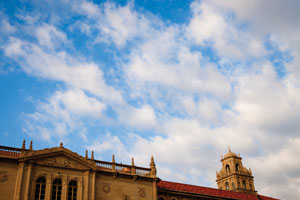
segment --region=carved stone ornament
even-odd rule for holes
[[[68,167],[69,168],[74,167],[74,164],[70,161],[65,159],[61,159],[57,160],[56,158],[50,158],[52,159],[47,159],[43,164],[51,166],[52,166]]]
[[[139,192],[138,193],[140,197],[145,197],[146,195],[146,193],[145,188],[139,188]]]
[[[105,193],[109,193],[111,189],[109,184],[108,183],[104,183],[103,186],[103,190]]]
[[[0,171],[0,182],[5,182],[7,179],[7,173],[9,172],[4,171]]]

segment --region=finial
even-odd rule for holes
[[[132,157],[132,166],[134,166],[134,157]]]
[[[151,169],[150,172],[150,176],[152,177],[156,177],[157,170],[156,169],[154,160],[153,156],[151,156],[150,169]]]
[[[240,158],[240,153],[238,153],[238,157]]]
[[[86,148],[85,158],[88,158],[88,150]]]
[[[223,155],[221,155],[221,160],[223,160]]]
[[[228,146],[228,151],[231,152],[230,146]]]
[[[153,167],[155,167],[155,164],[154,159],[152,154],[151,159],[150,166]]]
[[[23,140],[22,149],[25,149],[25,139]]]
[[[112,163],[115,163],[115,157],[113,153],[112,158]]]
[[[91,158],[93,161],[94,159],[94,151],[92,149]]]
[[[32,145],[32,139],[30,142],[29,150],[33,150]]]
[[[63,145],[63,142],[60,142],[60,146],[62,149]]]

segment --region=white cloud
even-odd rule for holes
[[[105,3],[100,6],[89,2],[84,1],[79,5],[74,7],[75,11],[87,16],[87,17],[96,21],[96,22],[93,28],[100,31],[100,33],[95,40],[97,42],[105,42],[109,43],[112,42],[118,47],[122,47],[129,41],[134,38],[138,36],[143,36],[147,35],[147,31],[149,24],[148,20],[144,16],[140,14],[135,11],[130,3],[124,6],[120,6],[113,3]]]
[[[193,11],[193,17],[187,27],[186,31],[187,36],[194,42],[199,45],[204,46],[210,44],[214,46],[216,50],[219,55],[235,59],[245,58],[245,56],[256,56],[261,57],[265,52],[263,44],[262,39],[258,37],[254,37],[247,32],[238,27],[241,25],[231,17],[227,16],[219,7],[212,5],[206,1],[197,1],[193,3],[192,2],[191,7]]]
[[[65,34],[62,32],[58,30],[52,25],[47,24],[43,24],[42,26],[36,28],[35,33],[37,38],[40,45],[45,46],[52,49],[59,44],[65,43],[67,42],[67,38]]]
[[[31,74],[35,76],[57,81],[62,81],[71,86],[77,88],[85,90],[105,99],[107,101],[119,103],[123,103],[123,99],[119,91],[116,90],[110,86],[106,85],[105,81],[103,79],[103,73],[97,65],[93,63],[88,63],[82,62],[71,56],[64,51],[58,52],[46,52],[40,47],[31,43],[23,41],[13,38],[5,47],[6,55],[14,59],[22,59],[21,66],[26,73]]]
[[[1,26],[0,26],[1,28],[0,29],[3,33],[10,34],[15,32],[16,31],[16,27],[12,26],[9,21],[5,18],[4,17],[1,21]]]
[[[149,105],[145,105],[140,108],[129,107],[126,109],[125,110],[121,109],[120,114],[120,120],[124,123],[130,125],[130,126],[139,128],[144,129],[150,128],[155,126],[156,122],[156,116],[154,110]]]
[[[105,105],[96,98],[87,96],[83,91],[77,90],[67,90],[69,91],[61,92],[59,91],[49,98],[48,102],[44,103],[39,103],[38,111],[34,113],[30,114],[25,114],[24,116],[26,119],[27,127],[24,131],[33,135],[40,135],[43,139],[48,140],[52,139],[54,137],[64,138],[71,133],[77,133],[86,140],[86,128],[82,120],[83,117],[89,117],[90,120],[98,120],[102,117]]]

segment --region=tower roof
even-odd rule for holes
[[[238,157],[235,153],[231,152],[230,146],[228,149],[228,153],[225,154],[224,159],[231,157]]]

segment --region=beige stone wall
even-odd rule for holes
[[[0,160],[0,194],[1,200],[11,200],[14,198],[15,186],[18,168],[18,164],[17,163],[12,161],[8,161]]]
[[[156,199],[153,196],[153,185],[152,181],[147,180],[143,180],[138,178],[136,180],[131,177],[121,177],[123,176],[119,175],[116,177],[111,176],[102,174],[97,174],[96,181],[96,199],[99,200],[105,200],[109,199],[118,200],[151,200]]]

